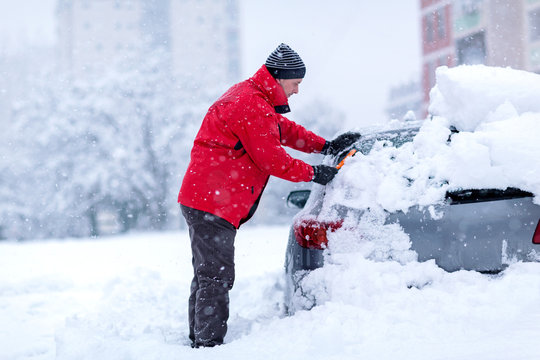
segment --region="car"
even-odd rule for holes
[[[497,189],[491,188],[475,189],[456,189],[446,192],[444,201],[431,207],[414,206],[405,211],[398,210],[386,213],[385,224],[398,224],[409,237],[411,250],[416,252],[418,261],[434,260],[439,267],[447,271],[470,270],[491,274],[500,272],[513,261],[539,261],[540,247],[540,205],[533,203],[533,193],[516,188]],[[317,304],[314,299],[303,299],[302,279],[312,271],[324,265],[330,235],[344,226],[345,219],[352,216],[358,219],[367,211],[334,203],[327,196],[327,186],[313,185],[311,190],[297,190],[290,193],[287,199],[288,205],[303,209],[296,215],[290,230],[285,259],[285,307],[289,315],[300,309],[308,309]],[[363,134],[358,142],[334,157],[325,158],[324,162],[338,166],[352,150],[368,155],[376,143],[397,148],[412,141],[419,132],[420,124],[415,124],[394,129]],[[323,208],[332,208],[331,215],[320,216]],[[447,142],[451,142],[452,136],[459,132],[452,126]],[[340,171],[347,171],[347,164]],[[362,229],[348,229],[358,232]]]

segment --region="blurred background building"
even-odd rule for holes
[[[386,110],[386,112],[388,119],[396,119],[401,120],[412,111],[416,119],[420,119],[423,118],[422,105],[422,89],[419,81],[410,80],[412,81],[395,86],[390,89]]]
[[[540,0],[421,0],[422,44],[422,83],[423,101],[422,110],[425,115],[429,101],[429,92],[435,83],[435,70],[439,65],[454,66],[464,64],[483,64],[491,66],[499,66],[536,72],[540,72]]]
[[[169,15],[170,19],[169,33],[170,32],[173,67],[175,73],[183,73],[186,80],[190,80],[196,84],[212,82],[229,85],[240,80],[241,74],[241,56],[239,10],[238,0],[217,1],[213,0],[171,0]]]
[[[210,85],[235,82],[240,78],[240,28],[237,0],[83,0],[60,0],[58,4],[58,57],[59,68],[78,76],[99,71],[131,55],[137,51],[152,51],[160,48],[168,58],[172,73],[182,79],[184,86],[193,85]]]

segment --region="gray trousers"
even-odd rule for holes
[[[234,241],[236,233],[236,228],[225,220],[209,213],[181,205],[182,213],[188,225],[191,244],[194,275],[191,285],[191,293],[189,299],[189,323],[190,331],[189,336],[195,345],[202,346],[210,346],[222,344],[227,330],[227,322],[229,315],[229,292],[233,286],[235,276],[234,263]]]

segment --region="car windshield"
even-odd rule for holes
[[[399,147],[408,142],[412,141],[414,137],[419,131],[419,127],[408,127],[404,128],[374,132],[374,131],[363,133],[361,139],[352,147],[366,156],[370,152],[373,146],[377,142],[381,142],[385,146]],[[338,155],[334,161],[335,165],[339,164],[347,155],[350,150],[348,149]]]

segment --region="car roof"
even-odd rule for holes
[[[386,134],[393,134],[400,133],[406,131],[414,130],[418,131],[424,121],[408,121],[406,122],[391,123],[384,125],[378,125],[362,128],[360,132],[363,137],[367,137],[378,136]]]

